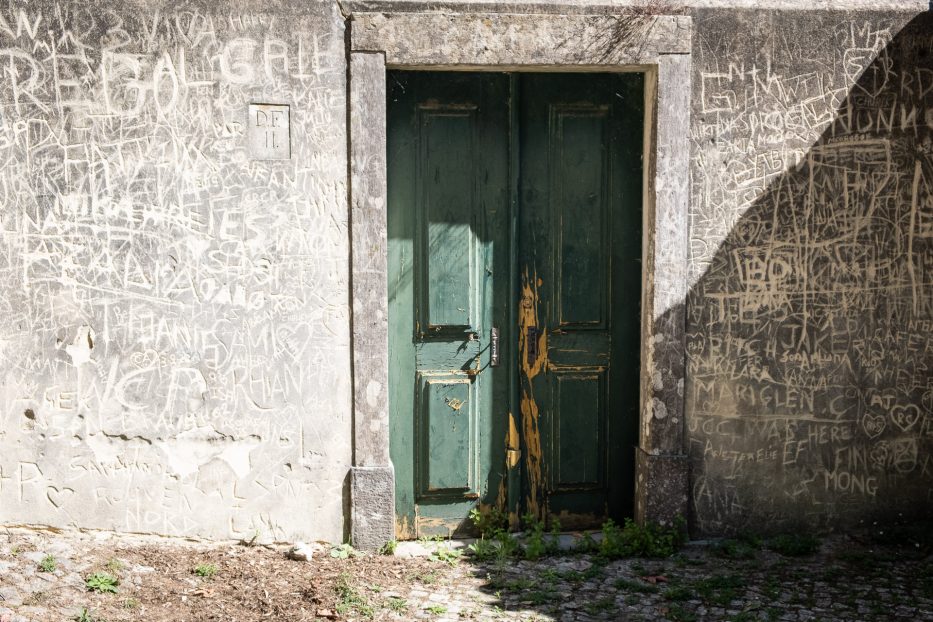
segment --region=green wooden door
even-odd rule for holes
[[[469,511],[480,504],[508,508],[514,516],[527,511],[543,518],[558,516],[565,527],[597,526],[608,516],[620,517],[631,513],[632,463],[638,404],[638,354],[641,240],[641,75],[505,74],[390,72],[388,108],[389,351],[391,453],[396,472],[398,537],[467,532]],[[492,328],[499,329],[500,366],[492,365]]]
[[[509,77],[503,74],[442,74],[427,72],[391,72],[388,77],[388,135],[389,335],[391,451],[397,482],[397,529],[399,538],[462,532],[469,527],[468,511],[478,504],[505,503],[505,438],[509,388],[508,365],[490,366],[492,328],[501,330],[500,340],[513,333],[509,325],[510,202],[508,173]]]
[[[523,469],[526,510],[542,518],[558,517],[563,528],[596,527],[607,518],[631,515],[634,453],[638,417],[641,260],[641,174],[643,86],[642,74],[528,74],[523,77],[520,98],[521,298],[518,335],[521,353],[520,395],[524,454]]]

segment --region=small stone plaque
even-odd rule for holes
[[[248,145],[251,159],[258,160],[285,160],[290,159],[290,128],[289,105],[257,104],[249,104],[248,113]]]

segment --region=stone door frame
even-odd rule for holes
[[[350,475],[350,537],[355,547],[372,551],[395,537],[394,473],[389,454],[386,131],[386,69],[418,69],[488,71],[638,71],[646,74],[645,99],[643,267],[639,446],[636,451],[635,520],[669,523],[678,515],[686,516],[689,485],[684,441],[685,303],[687,281],[692,19],[688,16],[601,13],[405,12],[354,11],[350,13],[348,100],[350,172],[353,392],[353,464]]]

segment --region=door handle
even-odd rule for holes
[[[496,326],[491,328],[490,343],[490,367],[497,367],[500,363],[500,347],[499,330]]]

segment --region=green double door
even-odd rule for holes
[[[389,398],[392,458],[395,472],[398,538],[467,533],[471,509],[499,508],[513,519],[528,513],[547,521],[558,517],[563,528],[597,527],[608,517],[619,518],[631,512],[639,385],[643,83],[641,74],[539,74],[388,72]]]

